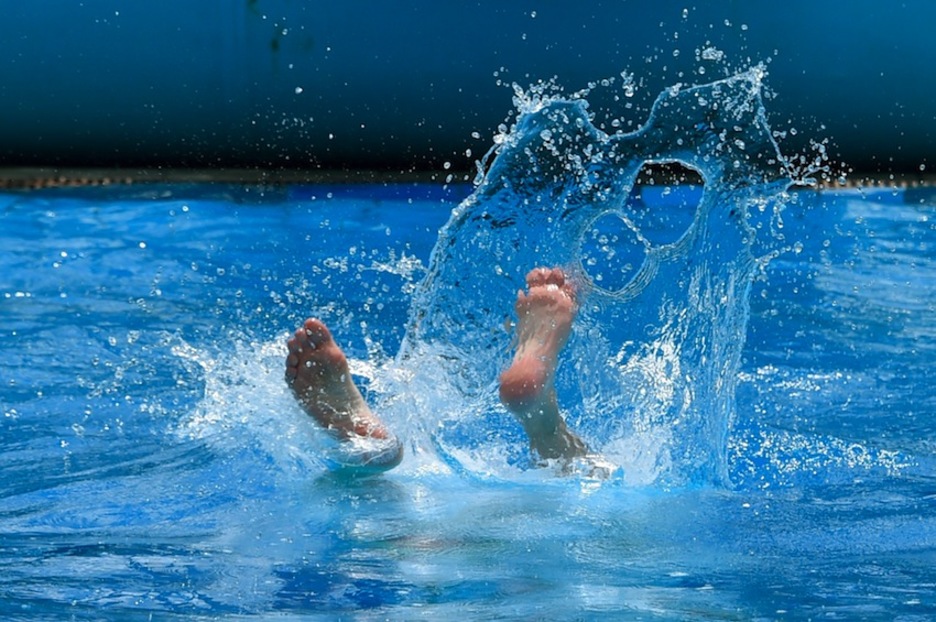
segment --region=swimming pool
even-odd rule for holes
[[[803,246],[772,261],[754,291],[730,445],[731,487],[601,485],[573,478],[479,477],[430,469],[395,472],[377,480],[336,481],[316,461],[316,434],[294,410],[280,377],[284,335],[309,313],[330,319],[365,379],[390,360],[403,337],[407,306],[441,225],[468,187],[411,186],[254,188],[198,186],[45,191],[2,196],[3,351],[2,606],[6,619],[141,618],[148,613],[202,616],[324,613],[398,619],[447,616],[568,618],[612,611],[633,618],[921,617],[933,615],[933,391],[927,379],[934,362],[933,310],[936,281],[932,191],[801,192],[787,213],[785,232]]]
[[[936,355],[933,313],[936,302],[936,195],[932,188],[834,191],[792,190],[777,207],[764,185],[736,186],[716,178],[716,201],[692,185],[646,187],[627,204],[646,213],[622,221],[586,168],[520,172],[502,157],[487,179],[522,181],[478,188],[463,185],[290,186],[161,185],[48,190],[0,195],[0,285],[2,477],[0,481],[0,612],[7,619],[447,619],[585,619],[608,615],[621,619],[924,619],[934,615],[934,392],[928,380]],[[561,399],[575,424],[621,468],[608,480],[558,475],[530,464],[518,429],[497,405],[493,374],[510,347],[503,301],[531,261],[576,263],[588,295],[560,379]],[[402,466],[380,478],[350,479],[331,473],[333,446],[297,409],[282,380],[285,336],[309,314],[325,318],[352,358],[352,372],[408,443]],[[559,102],[518,132],[549,153],[564,146],[550,119],[577,133],[575,106]],[[556,197],[562,213],[510,203],[504,192]],[[683,277],[692,265],[726,277],[709,284]],[[607,361],[629,384],[619,391],[602,372]],[[577,184],[539,183],[567,172]],[[522,139],[500,153],[527,154]],[[654,347],[641,350],[635,325]],[[583,224],[574,240],[561,227]],[[591,216],[575,207],[604,205]],[[656,331],[666,321],[683,329]]]

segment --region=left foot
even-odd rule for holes
[[[302,408],[323,427],[334,433],[339,439],[346,440],[356,437],[382,439],[392,438],[385,425],[370,409],[352,379],[346,356],[334,340],[326,326],[319,319],[309,318],[287,342],[288,354],[286,361],[286,380]]]

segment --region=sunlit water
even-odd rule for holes
[[[210,186],[124,187],[0,195],[0,443],[0,614],[6,619],[340,618],[359,619],[585,619],[611,613],[622,619],[926,619],[936,614],[936,470],[936,394],[929,381],[936,359],[936,199],[929,189],[873,192],[790,190],[786,166],[763,119],[756,74],[703,89],[671,91],[642,132],[614,136],[594,129],[582,100],[523,95],[518,123],[507,131],[479,186],[300,187],[269,189]],[[562,264],[577,277],[584,302],[559,375],[559,396],[570,422],[618,469],[606,481],[534,466],[517,425],[496,402],[496,373],[509,360],[511,300],[529,267]],[[353,374],[406,444],[405,463],[383,477],[357,480],[331,473],[338,449],[296,408],[282,379],[285,336],[309,314],[324,318],[351,356]],[[696,185],[631,187],[645,161],[679,161],[701,177]]]

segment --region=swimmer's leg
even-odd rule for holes
[[[559,354],[569,337],[573,320],[577,310],[574,287],[559,268],[536,268],[527,275],[528,292],[519,291],[516,306],[518,321],[518,347],[510,367],[500,376],[500,399],[521,423],[529,439],[531,448],[543,459],[558,459],[569,460],[585,456],[587,452],[586,444],[568,428],[559,411],[554,384]]]
[[[369,407],[351,377],[346,356],[334,340],[328,329],[320,320],[309,318],[287,342],[288,351],[285,375],[287,383],[304,411],[341,441],[351,441],[355,438],[385,440],[390,450],[381,454],[378,463],[372,463],[367,466],[383,469],[391,469],[401,461],[403,450],[402,446]]]

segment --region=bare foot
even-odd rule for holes
[[[393,455],[382,455],[379,467],[388,468],[397,465],[402,457],[402,446],[388,430],[381,420],[372,412],[351,377],[346,356],[334,340],[326,326],[319,319],[309,318],[287,342],[288,351],[285,374],[286,380],[302,408],[321,425],[341,440],[370,439],[393,441],[396,448]]]
[[[574,287],[559,268],[536,268],[527,275],[528,293],[519,292],[515,308],[518,318],[518,346],[511,365],[500,377],[500,400],[519,420],[529,438],[531,447],[543,459],[569,459],[585,456],[587,452],[584,442],[568,428],[559,411],[554,384],[559,354],[569,337],[573,320],[577,310]]]

